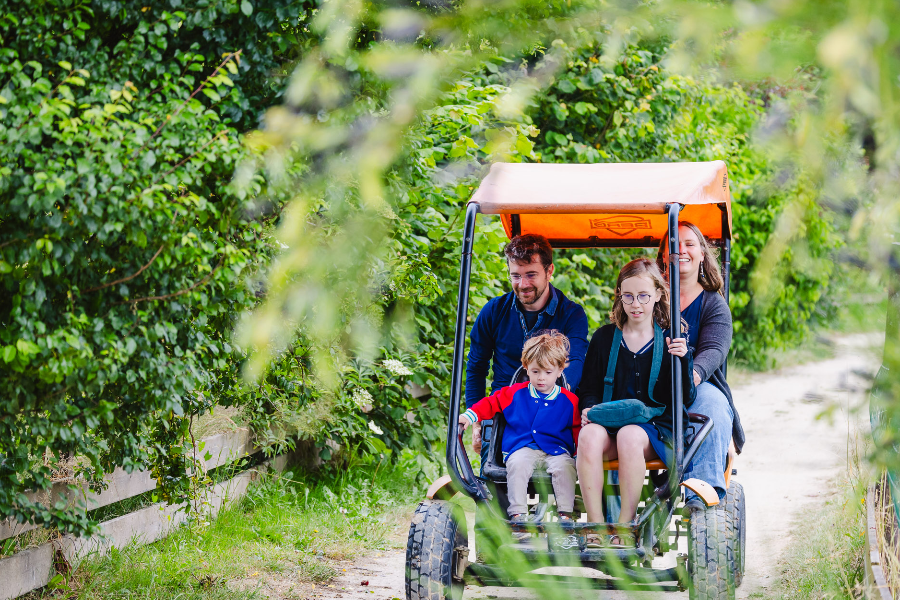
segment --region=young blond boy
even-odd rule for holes
[[[543,466],[551,477],[560,521],[570,520],[574,506],[576,475],[574,458],[580,424],[577,396],[555,384],[568,362],[569,342],[565,336],[554,330],[531,338],[524,345],[521,361],[528,374],[529,382],[505,387],[476,403],[460,417],[459,423],[463,430],[470,424],[493,417],[502,411],[507,424],[503,433],[502,452],[506,463],[509,505],[508,514],[513,522],[525,522],[527,515],[527,485],[535,469]]]

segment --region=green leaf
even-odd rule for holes
[[[460,140],[456,140],[452,145],[449,155],[452,158],[456,158],[466,155],[466,143]]]
[[[241,5],[241,12],[246,16],[250,16],[253,11],[253,6],[249,0],[242,0]]]
[[[13,361],[17,353],[16,347],[12,345],[8,345],[3,347],[2,356],[4,362],[9,363]]]
[[[154,151],[148,150],[141,156],[140,165],[145,169],[149,169],[156,164],[156,156]]]
[[[5,274],[10,272],[14,269],[13,268],[9,263],[3,260],[0,260],[0,274]]]
[[[576,91],[576,87],[574,83],[569,79],[563,79],[558,82],[557,87],[561,92],[566,93],[572,93]]]
[[[534,147],[534,142],[530,140],[523,135],[518,135],[516,143],[516,149],[518,153],[527,156],[531,155]]]
[[[36,354],[40,352],[40,347],[32,341],[22,339],[18,339],[16,343],[16,348],[22,355],[28,356]]]
[[[72,69],[72,64],[67,61],[62,61],[58,62],[58,65],[67,71],[71,71]]]

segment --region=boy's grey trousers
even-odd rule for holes
[[[527,489],[530,478],[536,469],[544,468],[551,477],[558,511],[571,513],[574,508],[576,477],[575,459],[567,453],[553,456],[542,451],[526,447],[515,451],[506,460],[509,505],[508,512],[510,516],[517,514],[528,514]]]

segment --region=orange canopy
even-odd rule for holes
[[[726,164],[722,161],[686,163],[627,163],[569,164],[495,163],[471,199],[484,214],[500,214],[508,237],[528,233],[541,234],[549,239],[554,247],[650,247],[658,245],[667,230],[666,205],[672,203],[684,205],[678,219],[693,222],[712,242],[731,238],[731,216],[730,193]]]

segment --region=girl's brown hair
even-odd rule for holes
[[[668,328],[670,321],[668,288],[656,263],[647,258],[638,258],[626,264],[621,270],[617,278],[614,303],[610,312],[610,319],[621,330],[627,321],[627,316],[621,296],[621,286],[625,280],[634,277],[645,277],[653,282],[655,289],[660,292],[660,298],[656,303],[653,310],[653,319],[663,329]],[[635,302],[639,301],[635,298]]]
[[[697,226],[690,222],[682,221],[678,225],[686,227],[694,233],[699,241],[703,255],[702,268],[697,278],[704,290],[723,294],[724,281],[719,268],[717,253],[710,245],[707,239],[702,233]],[[657,265],[662,273],[666,273],[667,265],[664,256],[668,241],[668,237],[663,237],[660,243],[657,259]]]

